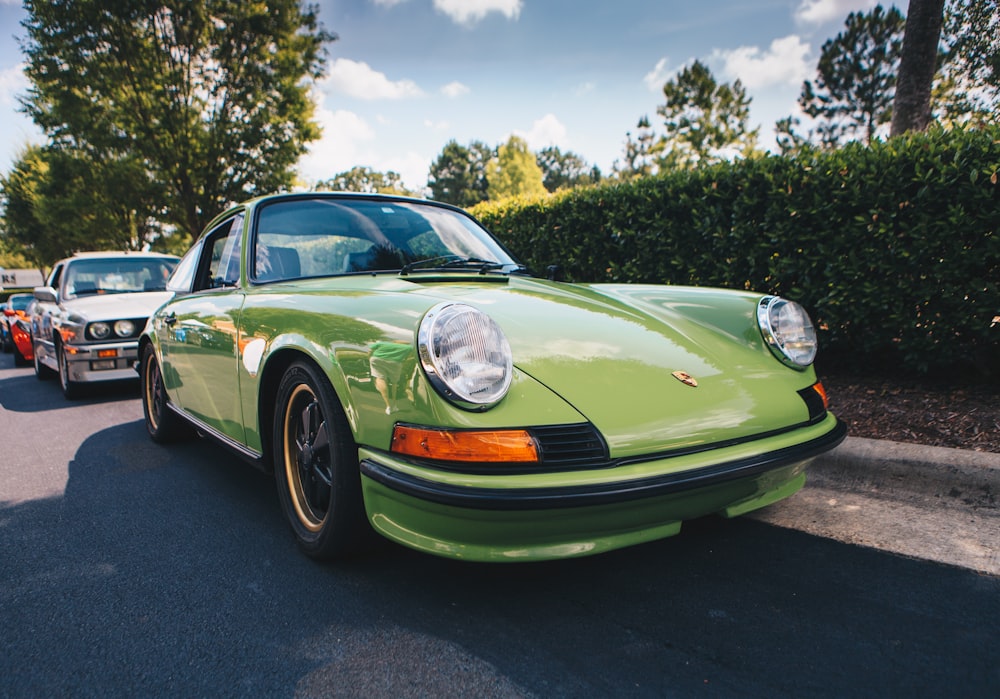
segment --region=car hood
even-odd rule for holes
[[[747,439],[804,424],[810,419],[807,405],[797,392],[816,382],[812,367],[802,372],[785,366],[774,357],[764,343],[755,319],[760,294],[711,289],[654,285],[573,285],[515,276],[477,282],[465,275],[429,275],[402,279],[382,275],[283,283],[261,293],[283,297],[279,304],[309,315],[329,314],[332,302],[345,319],[364,319],[364,327],[390,329],[385,337],[396,342],[412,342],[420,317],[440,302],[464,302],[485,312],[499,323],[511,344],[517,375],[548,390],[601,431],[612,457],[627,457]],[[504,415],[505,425],[514,426],[529,413],[536,415],[534,403]],[[451,417],[459,424],[475,424],[473,418]],[[509,395],[496,412],[515,398]]]
[[[756,307],[761,295],[723,290],[644,285],[565,285],[513,278],[507,285],[445,286],[425,290],[429,293],[468,303],[490,314],[503,327],[512,347],[515,366],[563,398],[601,431],[615,456],[671,450],[746,438],[806,422],[809,418],[805,402],[796,392],[815,382],[814,370],[800,371],[788,368],[776,360],[764,344],[756,323]]]
[[[756,326],[756,307],[761,295],[720,291],[646,286],[604,286],[574,287],[515,282],[503,289],[482,290],[465,300],[492,315],[508,335],[516,367],[558,394],[598,427],[616,456],[692,447],[753,436],[808,421],[808,409],[796,391],[812,384],[815,376],[785,367],[770,354]]]
[[[171,298],[172,292],[139,292],[137,293],[92,295],[65,301],[61,304],[67,312],[90,321],[126,318],[148,318],[154,310]]]

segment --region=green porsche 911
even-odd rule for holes
[[[163,443],[196,433],[209,436],[275,476],[281,503],[301,548],[313,558],[339,557],[372,543],[372,531],[404,545],[440,556],[477,561],[524,561],[588,555],[677,534],[683,521],[713,513],[736,516],[789,496],[803,486],[809,461],[844,440],[845,426],[827,411],[826,395],[812,368],[817,338],[807,313],[795,302],[755,293],[661,285],[571,284],[534,277],[474,219],[459,208],[417,199],[329,192],[262,196],[216,217],[179,264],[167,285],[173,296],[150,319],[139,344],[144,418],[152,439]]]

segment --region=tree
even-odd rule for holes
[[[348,171],[340,173],[328,180],[318,183],[316,188],[320,190],[345,191],[368,193],[382,193],[409,196],[414,195],[403,184],[400,175],[392,170],[384,173],[366,167],[357,166]]]
[[[945,9],[941,42],[946,46],[941,78],[935,86],[934,103],[945,123],[1000,123],[1000,2],[996,0],[948,0]]]
[[[662,87],[666,102],[656,110],[664,120],[666,133],[661,142],[661,154],[655,158],[661,170],[672,167],[691,167],[701,164],[730,158],[736,155],[748,155],[755,150],[758,130],[748,130],[750,100],[740,80],[736,80],[732,85],[717,82],[708,67],[697,60]]]
[[[149,173],[149,179],[164,184],[164,216],[188,235],[196,235],[211,216],[230,203],[255,194],[288,188],[294,181],[294,166],[308,144],[320,135],[313,118],[314,105],[309,95],[310,83],[325,72],[324,44],[336,38],[319,27],[315,7],[302,8],[297,0],[270,0],[264,4],[225,0],[26,0],[26,73],[32,85],[22,103],[24,111],[43,129],[55,146],[87,152],[95,161],[136,158]]]
[[[925,131],[931,121],[931,92],[938,61],[938,46],[940,39],[943,16],[944,0],[910,0],[906,18],[891,122],[890,135],[894,136],[909,131]]]
[[[5,202],[4,222],[5,234],[12,243],[23,250],[40,267],[47,266],[62,257],[83,250],[137,250],[161,241],[165,234],[156,217],[160,190],[150,182],[140,162],[126,158],[96,163],[87,153],[68,149],[36,146],[28,149],[21,155],[9,176],[0,180]]]
[[[600,170],[591,166],[580,156],[571,152],[563,153],[557,146],[550,146],[543,149],[536,154],[536,161],[543,174],[543,183],[547,191],[551,193],[561,189],[568,189],[597,182],[601,179]]]
[[[44,160],[41,147],[31,146],[22,153],[8,174],[0,179],[0,187],[4,200],[3,233],[7,247],[21,250],[23,255],[40,269],[62,256],[64,248],[54,249],[59,243],[37,216],[38,188],[48,176],[48,163]]]
[[[859,138],[868,144],[876,137],[879,127],[890,121],[904,22],[903,15],[894,7],[886,11],[879,5],[867,13],[851,13],[846,20],[845,30],[823,45],[815,83],[806,80],[799,101],[803,111],[815,120],[815,128],[810,134],[810,141],[829,148]]]
[[[467,147],[459,145],[456,141],[452,140],[446,144],[441,153],[430,168],[428,183],[432,198],[441,201],[466,208],[488,199],[487,164],[493,155],[492,149],[482,142],[474,141]]]
[[[663,147],[663,143],[658,139],[650,124],[648,116],[643,116],[638,120],[636,135],[634,141],[631,132],[626,133],[623,162],[616,161],[613,167],[613,174],[621,180],[628,180],[653,175],[656,171],[656,157]]]
[[[497,157],[489,162],[487,172],[490,199],[495,200],[517,196],[535,197],[545,195],[547,191],[543,183],[543,174],[527,144],[521,137],[511,136],[507,142],[498,148]]]

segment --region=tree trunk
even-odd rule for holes
[[[936,69],[938,48],[943,17],[944,0],[910,0],[908,8],[893,107],[890,136],[895,136],[910,131],[925,131],[931,120],[930,101],[932,82]]]

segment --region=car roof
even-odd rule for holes
[[[153,259],[178,260],[179,256],[154,252],[124,251],[86,251],[75,253],[71,256],[58,261],[56,264],[65,263],[69,263],[75,260],[88,259]]]

